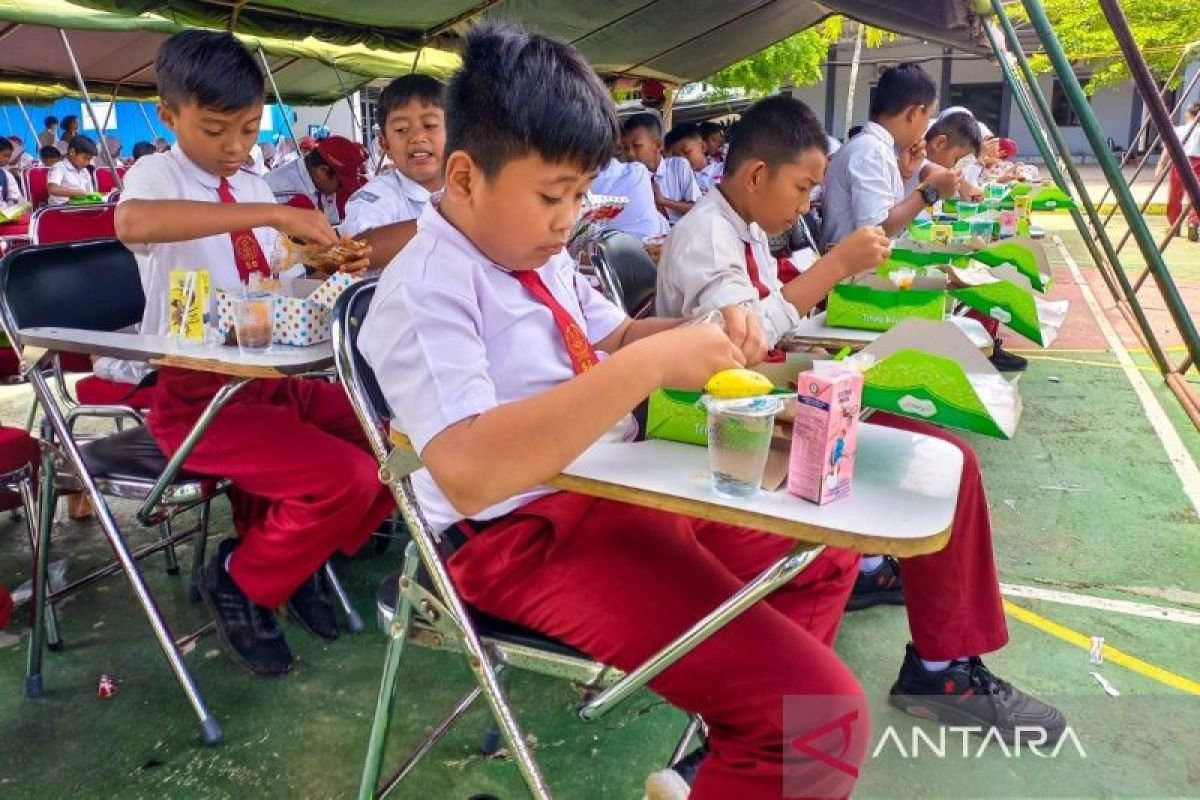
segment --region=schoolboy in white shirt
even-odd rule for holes
[[[50,169],[47,178],[48,204],[52,206],[66,205],[72,197],[88,195],[96,192],[94,176],[90,167],[98,152],[96,144],[88,136],[78,135],[71,140],[63,159]]]
[[[628,202],[618,215],[608,222],[606,229],[620,231],[642,239],[648,239],[665,235],[671,230],[668,221],[656,208],[650,173],[641,162],[623,162],[613,157],[598,173],[590,188],[592,194],[625,197]]]
[[[377,104],[377,114],[382,123],[378,140],[382,151],[394,165],[392,169],[375,177],[350,197],[340,233],[367,241],[372,246],[371,267],[377,269],[385,267],[416,232],[415,222],[432,194],[442,189],[443,152],[445,140],[445,117],[442,95],[445,87],[441,81],[426,75],[407,75],[393,80],[382,92]]]
[[[663,133],[660,118],[653,113],[643,112],[627,118],[622,126],[622,143],[626,159],[639,161],[650,171],[657,207],[664,213],[671,224],[677,222],[702,196],[692,168],[684,158],[663,155]]]
[[[258,674],[277,675],[291,671],[294,659],[272,610],[286,604],[289,615],[310,633],[326,639],[337,638],[337,622],[319,570],[335,551],[354,553],[395,507],[391,497],[377,479],[377,467],[342,389],[325,381],[292,379],[251,381],[220,411],[184,464],[192,472],[232,480],[230,498],[237,537],[224,540],[201,576],[199,589],[215,621],[219,642],[234,660]],[[240,169],[258,135],[264,99],[264,80],[258,64],[240,42],[228,33],[191,30],[171,36],[160,48],[155,65],[160,96],[159,117],[178,138],[171,151],[141,158],[129,171],[115,221],[119,239],[150,257],[142,333],[162,333],[166,331],[167,275],[172,268],[208,268],[214,288],[237,289],[254,273],[270,275],[268,259],[278,232],[319,245],[333,245],[337,239],[323,213],[276,204],[265,181]],[[165,453],[175,452],[224,380],[220,375],[162,367],[159,372],[146,428]]]
[[[475,608],[569,643],[603,662],[627,671],[701,618],[790,548],[788,541],[740,528],[547,488],[542,485],[619,422],[657,386],[698,387],[719,369],[745,363],[745,353],[715,325],[678,326],[678,321],[631,320],[587,284],[563,249],[592,177],[609,160],[617,126],[612,100],[588,64],[569,46],[495,22],[467,32],[462,67],[447,91],[446,187],[439,203],[425,207],[417,235],[384,272],[358,341],[402,430],[410,437],[427,468],[413,477],[418,498],[430,524],[441,531],[454,525],[467,540],[447,562],[459,593]],[[860,687],[830,648],[858,557],[826,549],[803,575],[751,609],[649,683],[666,701],[702,714],[710,729],[711,752],[701,761],[691,793],[693,800],[779,797],[785,768],[780,707],[786,695],[835,696],[866,717]],[[837,787],[818,783],[835,771],[793,752],[786,774],[821,796],[847,796],[854,779],[839,772]],[[866,725],[853,730],[841,759],[855,768],[865,756]]]

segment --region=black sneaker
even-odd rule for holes
[[[978,728],[977,735],[989,735],[991,727],[1007,745],[1015,742],[1017,729],[1021,728],[1021,742],[1040,745],[1056,743],[1067,725],[1062,713],[1048,704],[1019,690],[991,673],[978,657],[953,663],[945,671],[931,672],[924,668],[913,646],[909,643],[902,668],[889,696],[890,704],[911,715],[950,725]],[[1035,733],[1036,728],[1045,731],[1045,740]]]
[[[698,770],[702,762],[709,754],[708,744],[703,744],[684,756],[670,767],[679,774],[689,786],[693,785]]]
[[[998,339],[994,341],[993,353],[988,359],[996,369],[1002,372],[1013,372],[1024,371],[1028,365],[1027,359],[1007,351],[1003,349],[1001,341]]]
[[[877,605],[904,605],[903,586],[898,561],[890,556],[884,556],[883,561],[876,569],[868,571],[860,571],[857,577],[846,607],[846,611],[854,611]]]
[[[319,569],[294,592],[287,604],[288,616],[310,633],[320,638],[333,641],[338,638],[338,629],[335,610],[327,591],[323,570]]]
[[[224,568],[225,559],[235,546],[235,540],[227,539],[221,542],[217,553],[202,570],[199,583],[200,594],[213,617],[218,639],[225,650],[236,662],[258,674],[273,676],[287,674],[293,667],[293,657],[272,611],[254,603],[245,596]]]

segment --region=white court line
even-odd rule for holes
[[[1200,625],[1200,612],[1136,602],[1072,593],[1029,586],[1001,583],[1000,587],[1003,594],[1010,597],[1033,599],[1141,617],[1194,625]]]
[[[1189,499],[1196,514],[1200,516],[1200,470],[1141,372],[1135,364],[1100,305],[1074,259],[1064,245],[1061,237],[1055,235],[1054,239],[1085,301],[1143,407],[1147,418],[1158,437],[1181,482],[1185,494]]]

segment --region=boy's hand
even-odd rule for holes
[[[727,337],[741,352],[745,360],[746,365],[750,366],[760,363],[765,359],[768,348],[768,344],[758,316],[753,309],[738,305],[731,305],[720,309]]]
[[[993,162],[1000,160],[1000,138],[993,136],[985,139],[982,143],[981,152],[981,159],[987,159]]]
[[[866,226],[856,230],[835,245],[826,256],[836,259],[841,269],[841,276],[847,278],[865,272],[872,271],[891,255],[892,242],[880,226]]]
[[[903,178],[907,180],[919,170],[927,158],[926,143],[924,139],[920,139],[919,141],[900,153],[898,157],[898,167]]]
[[[961,176],[958,170],[954,169],[942,169],[929,176],[928,183],[937,189],[940,198],[944,198],[951,197],[956,190]]]
[[[963,178],[959,183],[958,193],[960,197],[973,202],[980,202],[983,198],[983,192],[982,188]]]
[[[275,207],[275,220],[272,226],[282,233],[311,245],[323,247],[332,247],[338,240],[337,236],[324,213],[313,209],[304,209],[280,204]]]
[[[657,371],[658,386],[694,390],[701,389],[711,376],[719,371],[745,366],[746,360],[740,349],[736,347],[720,326],[709,323],[674,328],[639,341],[654,350],[649,354],[650,362]]]
[[[666,210],[665,203],[665,197],[661,191],[657,181],[652,176],[651,183],[655,206],[659,212],[665,214]]]

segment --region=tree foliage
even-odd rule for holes
[[[1097,2],[1090,0],[1042,0],[1042,5],[1067,55],[1081,74],[1091,74],[1084,88],[1089,95],[1101,87],[1117,85],[1129,79],[1130,73],[1107,20]],[[1121,4],[1139,49],[1153,73],[1162,81],[1169,76],[1186,47],[1200,37],[1194,6],[1190,1],[1166,0],[1122,0]],[[1031,66],[1042,73],[1053,70],[1048,57],[1043,54],[1031,55]],[[1024,21],[1028,19],[1021,4],[1013,4],[1008,11],[1015,21]],[[1183,73],[1182,68],[1172,84],[1178,87]],[[1200,48],[1191,48],[1190,57],[1200,56]]]
[[[847,22],[843,17],[835,16],[818,25],[803,30],[723,69],[704,82],[721,89],[742,89],[752,95],[768,94],[787,84],[804,85],[815,83],[822,79],[821,66],[828,54],[829,46],[841,38]],[[875,47],[895,37],[892,33],[864,26],[864,47]]]

